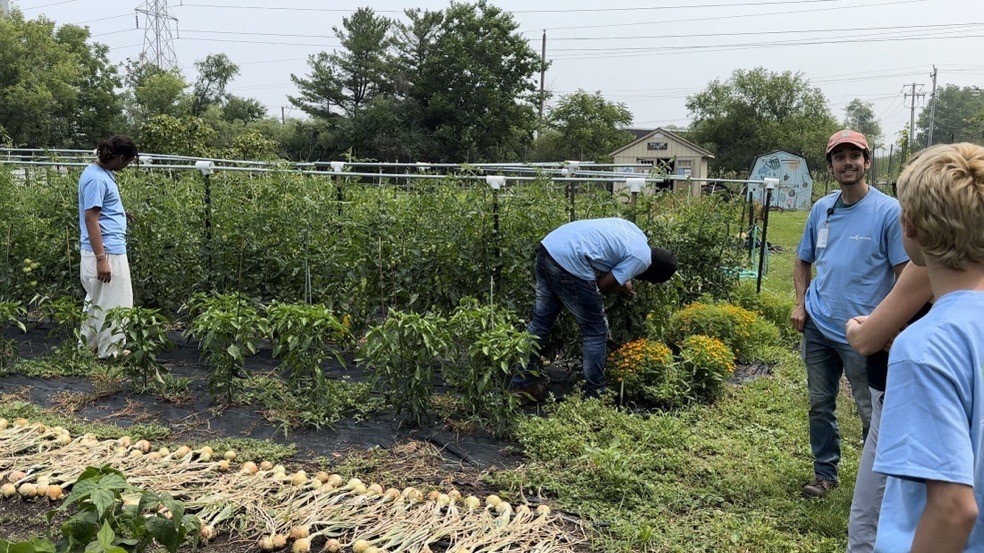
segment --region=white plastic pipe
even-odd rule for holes
[[[195,168],[200,171],[204,175],[209,175],[214,172],[215,167],[215,163],[211,161],[201,160],[195,162]]]

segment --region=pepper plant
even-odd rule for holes
[[[209,380],[210,391],[216,395],[223,395],[226,403],[231,403],[238,387],[237,379],[248,377],[244,366],[246,356],[257,353],[257,344],[260,338],[269,334],[267,319],[260,316],[256,308],[240,293],[213,296],[195,295],[189,302],[188,309],[194,317],[186,335],[199,341],[205,361],[213,368]]]
[[[150,386],[152,380],[162,386],[166,384],[162,372],[166,374],[167,370],[163,365],[157,362],[157,358],[160,353],[174,347],[166,332],[167,319],[161,314],[159,310],[139,307],[120,307],[108,310],[103,329],[115,329],[121,334],[128,354],[117,357],[117,362],[125,375],[138,385],[141,391],[146,391]]]
[[[516,370],[527,363],[536,350],[535,338],[523,330],[519,330],[519,319],[512,311],[492,305],[481,305],[476,298],[466,298],[450,317],[448,326],[455,339],[452,349],[452,361],[444,368],[443,375],[447,383],[453,387],[458,398],[458,410],[467,418],[474,420],[498,433],[504,433],[511,427],[519,413],[520,402],[518,397],[508,389],[511,378]]]
[[[369,364],[373,384],[395,408],[398,414],[406,414],[419,426],[427,416],[436,379],[436,370],[446,357],[449,350],[451,337],[445,319],[432,313],[422,314],[390,310],[385,321],[369,330],[360,351],[360,357]]]

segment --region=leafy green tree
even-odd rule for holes
[[[129,106],[127,113],[128,123],[135,137],[139,139],[139,130],[146,120],[157,115],[166,115],[177,117],[189,114],[190,97],[185,91],[189,86],[178,71],[162,69],[142,57],[136,60],[128,60],[124,65],[123,80],[125,91],[125,100]]]
[[[404,11],[409,23],[396,22],[394,44],[396,53],[393,59],[391,74],[392,88],[400,96],[409,96],[414,85],[421,82],[423,78],[422,72],[425,61],[433,54],[435,44],[444,22],[444,14],[441,10],[435,12],[417,9]]]
[[[119,121],[120,104],[115,92],[118,85],[115,70],[108,62],[105,47],[86,43],[90,36],[87,29],[70,25],[56,29],[55,23],[43,17],[26,21],[18,10],[13,10],[8,18],[0,18],[0,126],[4,127],[12,143],[17,145],[40,146],[91,144],[91,139],[107,134]]]
[[[341,142],[349,148],[353,156],[389,161],[428,159],[437,147],[432,137],[423,126],[423,114],[420,105],[412,98],[401,99],[388,95],[381,95],[374,98],[361,110],[338,124],[338,131]]]
[[[109,48],[99,43],[87,44],[90,34],[89,29],[72,25],[64,25],[55,31],[55,40],[69,50],[76,57],[76,62],[82,71],[80,78],[75,83],[78,93],[75,104],[61,107],[66,110],[63,115],[69,122],[69,134],[61,144],[70,147],[88,148],[106,137],[121,132],[124,123],[121,94],[117,93],[122,85],[117,67],[110,63],[108,56]]]
[[[320,118],[315,118],[306,120],[292,119],[288,120],[279,139],[279,148],[287,158],[296,161],[309,161],[333,159],[338,151],[337,144],[337,132],[332,123]]]
[[[388,50],[391,44],[389,33],[392,23],[388,18],[376,15],[371,8],[359,8],[351,17],[343,18],[342,28],[332,28],[342,45],[342,51],[330,53],[323,52],[308,57],[312,72],[310,77],[305,79],[292,74],[290,79],[298,86],[300,97],[287,97],[291,103],[309,115],[326,118],[333,114],[333,107],[348,115],[355,113],[371,99],[388,88]]]
[[[714,79],[704,91],[688,97],[686,106],[694,118],[691,135],[695,141],[714,153],[716,157],[712,162],[712,169],[718,172],[746,173],[757,155],[780,149],[803,155],[815,171],[826,167],[824,148],[829,135],[840,127],[831,113],[825,96],[800,73],[785,72],[775,73],[762,68],[750,70],[735,70],[727,81]]]
[[[593,160],[601,162],[610,161],[608,153],[632,140],[632,134],[623,129],[632,123],[632,114],[622,103],[608,102],[599,92],[589,93],[579,89],[576,93],[561,97],[557,105],[549,111],[549,125],[558,131],[560,142],[564,148],[563,159]]]
[[[453,3],[444,13],[444,22],[420,67],[419,80],[414,83],[410,95],[419,101],[424,110],[424,123],[439,144],[441,160],[466,161],[482,161],[521,157],[531,142],[536,119],[534,104],[537,86],[534,77],[541,67],[541,60],[525,38],[517,32],[518,25],[511,14],[481,0],[475,4]]]
[[[148,118],[141,126],[139,131],[141,150],[155,153],[193,156],[206,156],[210,154],[209,144],[217,132],[200,118],[186,116],[181,118],[160,114]]]
[[[222,118],[227,121],[240,121],[248,123],[260,120],[267,116],[267,109],[262,103],[255,99],[251,98],[245,98],[229,94],[223,107]]]
[[[218,105],[225,101],[227,97],[226,88],[231,80],[240,73],[239,65],[234,64],[224,53],[208,55],[204,60],[195,61],[195,66],[199,73],[199,77],[194,84],[191,107],[191,114],[200,117],[209,106]]]
[[[872,103],[855,98],[845,108],[845,114],[844,127],[856,130],[865,135],[869,142],[874,142],[878,141],[882,133],[881,126],[876,117],[874,112]]]
[[[984,140],[984,91],[972,86],[961,87],[953,84],[941,87],[937,90],[934,132],[934,143],[962,142],[966,141],[978,143]],[[920,113],[916,123],[916,143],[914,147],[918,149],[926,145],[931,108],[927,105]]]

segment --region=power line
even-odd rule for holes
[[[653,11],[660,11],[686,9],[699,9],[737,7],[761,7],[777,5],[842,2],[846,0],[774,0],[731,3],[696,4],[652,7],[609,8],[565,9],[522,10],[508,10],[512,14],[591,13]],[[283,11],[344,13],[353,11],[349,9],[329,8],[304,8],[284,6],[252,6],[217,4],[182,4],[182,7],[213,8],[224,8]],[[401,10],[374,10],[377,13],[405,13]]]
[[[655,53],[651,51],[634,53],[628,52],[561,57],[554,57],[552,61],[575,61],[593,59],[606,59],[616,57],[620,58],[653,55],[665,55],[744,50],[760,48],[773,48],[779,46],[803,46],[833,44],[838,44],[911,41],[932,39],[936,40],[953,39],[984,38],[984,35],[977,35],[943,36],[933,35],[910,37],[889,37],[877,39],[865,38],[830,40],[814,40],[795,42],[778,42],[748,43],[725,45],[702,45],[661,48],[659,52]]]
[[[794,29],[723,33],[708,33],[704,34],[694,33],[671,35],[664,34],[660,35],[628,36],[624,35],[600,37],[553,37],[551,41],[589,41],[612,40],[641,40],[679,38],[736,36],[758,36],[774,34],[786,35],[795,34],[840,32],[894,31],[939,28],[970,27],[984,25],[984,22],[964,22],[941,24],[868,27],[838,28],[833,30],[829,28],[813,29]]]
[[[38,9],[70,3],[77,1],[78,0],[62,0],[64,1],[46,4],[30,7],[25,7],[21,8],[21,11],[26,11]]]
[[[764,17],[768,16],[813,13],[824,11],[841,10],[848,9],[843,6],[828,8],[819,8],[803,10],[780,11],[774,12],[739,14],[725,16],[689,18],[685,19],[666,20],[597,25],[581,25],[577,26],[548,28],[547,31],[568,30],[576,30],[636,26],[644,25],[648,26],[664,24],[687,22],[704,22],[708,21],[754,17]],[[878,3],[853,5],[849,8],[853,11],[862,8],[928,2],[928,0],[891,0]],[[523,33],[540,32],[539,28],[535,30],[521,31]]]

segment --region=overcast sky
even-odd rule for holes
[[[872,102],[886,133],[893,135],[908,122],[910,101],[902,96],[912,82],[927,96],[916,100],[918,109],[930,98],[932,65],[939,67],[938,84],[974,85],[984,81],[984,0],[663,0],[657,1],[543,0],[539,1],[501,0],[491,3],[512,12],[522,32],[539,53],[542,31],[547,32],[547,58],[552,61],[545,84],[556,96],[582,89],[601,92],[607,99],[624,103],[632,111],[635,127],[648,128],[665,125],[688,125],[685,96],[700,91],[715,78],[726,79],[733,70],[763,66],[774,71],[800,71],[825,93],[836,116],[843,120],[845,105],[856,97]],[[435,0],[419,0],[413,3],[392,0],[320,2],[312,0],[283,0],[275,2],[220,0],[155,0],[177,18],[178,37],[173,42],[178,62],[188,82],[197,76],[193,63],[212,53],[226,53],[242,70],[230,87],[231,93],[260,99],[276,117],[288,103],[287,96],[296,93],[289,74],[307,75],[307,55],[339,46],[331,29],[357,8],[368,4],[380,14],[402,20],[404,8],[443,9],[450,4]],[[143,50],[145,15],[139,15],[140,30],[135,27],[135,10],[146,3],[97,0],[9,0],[30,19],[42,14],[60,24],[71,23],[89,25],[96,41],[108,45],[114,62],[137,57]],[[302,114],[287,107],[288,117]]]

